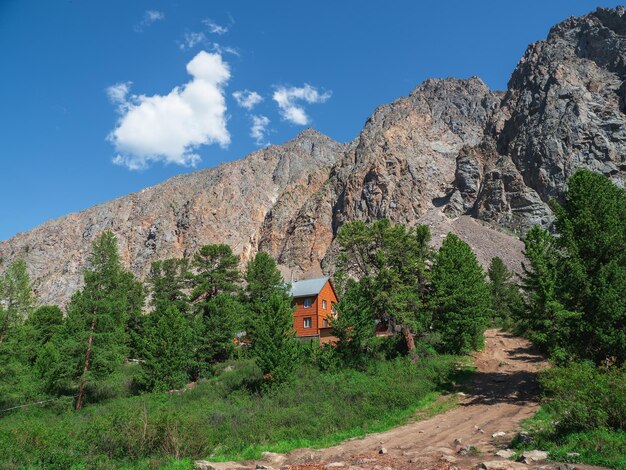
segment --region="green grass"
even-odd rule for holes
[[[371,363],[367,371],[344,370],[321,372],[312,366],[303,366],[295,381],[264,394],[249,391],[249,385],[259,373],[250,362],[238,361],[233,370],[201,383],[195,389],[179,394],[150,394],[118,397],[88,406],[81,412],[70,411],[68,403],[58,404],[53,408],[28,408],[0,419],[0,468],[95,468],[99,469],[120,468],[136,469],[165,468],[176,470],[189,468],[193,459],[224,460],[243,460],[259,458],[263,451],[285,452],[300,447],[326,447],[347,439],[385,430],[404,423],[419,416],[427,416],[454,406],[454,399],[437,399],[453,380],[457,382],[464,372],[459,372],[458,357],[436,356],[413,364],[405,358]]]
[[[598,429],[576,432],[560,433],[555,430],[555,415],[548,407],[543,406],[534,417],[522,422],[522,426],[532,438],[531,442],[524,444],[515,439],[513,446],[520,454],[523,450],[541,449],[549,452],[550,460],[562,462],[577,463],[582,463],[607,467],[622,470],[626,470],[626,432],[604,429]],[[572,453],[578,453],[580,456],[573,456]]]

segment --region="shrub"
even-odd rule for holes
[[[597,368],[590,362],[574,362],[565,367],[558,367],[547,370],[541,374],[540,379],[549,400],[549,408],[558,424],[556,428],[559,433],[573,432],[597,429],[619,430],[626,431],[626,367]]]

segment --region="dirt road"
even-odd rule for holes
[[[381,433],[372,434],[360,439],[349,440],[333,447],[319,450],[299,449],[285,455],[267,454],[261,462],[249,463],[214,465],[215,469],[238,469],[255,468],[257,464],[262,468],[288,468],[292,470],[337,469],[363,470],[420,469],[476,468],[481,462],[500,459],[494,454],[513,438],[518,428],[519,421],[533,415],[538,407],[538,385],[536,379],[536,372],[546,366],[545,359],[525,340],[498,330],[487,330],[485,349],[475,355],[476,372],[469,386],[470,393],[459,395],[459,406],[427,420],[415,422]],[[383,454],[379,453],[382,446],[385,450]],[[495,433],[505,433],[494,437]],[[520,464],[511,463],[512,467]]]

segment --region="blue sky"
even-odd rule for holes
[[[529,43],[543,39],[551,26],[569,16],[583,14],[598,7],[597,2],[564,0],[486,1],[292,1],[160,1],[154,0],[58,1],[0,0],[0,56],[2,60],[0,104],[0,240],[48,220],[155,184],[177,174],[208,167],[244,156],[267,142],[282,143],[309,125],[340,141],[353,140],[375,107],[406,94],[427,77],[480,77],[493,89],[504,89],[512,71]]]

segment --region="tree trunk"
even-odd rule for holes
[[[81,379],[79,388],[79,392],[76,403],[75,408],[77,411],[81,409],[84,401],[84,389],[87,375],[89,368],[91,351],[92,347],[94,333],[95,327],[95,316],[91,320],[90,333],[86,353],[83,373]]]
[[[413,335],[409,327],[405,326],[402,326],[401,331],[404,337],[408,352],[414,359],[416,359],[415,354],[415,344]]]
[[[408,326],[402,326],[402,336],[404,336],[404,340],[406,344],[406,347],[409,352],[409,356],[414,365],[419,359],[415,350],[415,339],[413,338],[413,334]]]
[[[3,318],[2,325],[0,332],[0,344],[2,344],[4,340],[4,338],[6,334],[8,323],[8,317],[9,313],[7,311],[6,314]]]

